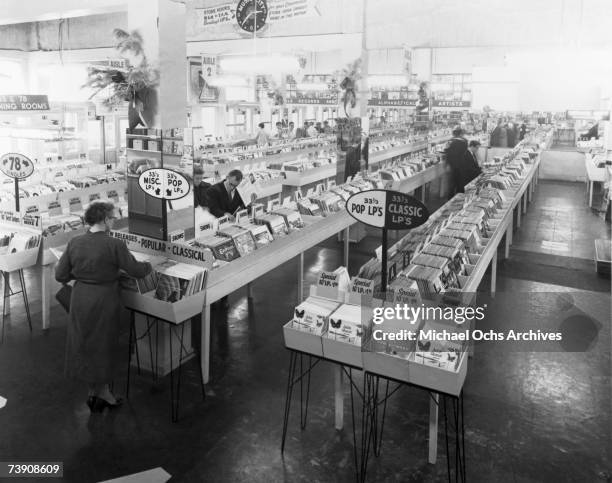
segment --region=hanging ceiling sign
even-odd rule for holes
[[[295,96],[290,96],[286,98],[286,104],[309,105],[335,105],[338,103],[338,99],[337,95],[331,94],[325,97],[305,96],[299,94]]]
[[[0,111],[34,111],[49,110],[48,96],[44,95],[0,95]]]
[[[397,230],[406,230],[420,226],[428,220],[429,214],[427,207],[418,200],[401,192],[385,190],[368,190],[352,195],[346,202],[346,208],[350,215],[358,221],[374,227]]]
[[[19,179],[25,179],[32,175],[34,168],[33,162],[27,157],[21,154],[15,153],[8,153],[0,156],[0,171],[10,178]]]
[[[371,106],[397,107],[415,107],[418,100],[412,99],[368,99],[368,105]]]
[[[317,15],[318,11],[316,6],[317,0],[239,0],[212,7],[195,9],[198,27],[204,27],[208,28],[223,25],[234,25],[244,32],[251,33],[262,30],[267,23],[274,23],[298,18],[302,18]]]
[[[180,173],[164,168],[152,168],[142,172],[139,177],[139,186],[145,193],[158,199],[175,200],[185,197],[190,192],[190,185],[188,180]]]
[[[450,101],[440,100],[435,100],[435,98],[432,102],[433,107],[459,107],[468,108],[472,105],[470,101],[460,101],[454,100]]]

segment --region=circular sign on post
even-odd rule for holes
[[[368,225],[380,228],[396,230],[406,230],[420,226],[428,220],[429,214],[427,207],[415,198],[400,192],[387,190],[368,190],[351,195],[346,202],[346,209],[353,218]]]
[[[163,168],[152,168],[142,172],[139,177],[139,186],[145,193],[156,198],[170,200],[176,200],[184,197],[190,192],[190,185],[188,180],[182,174],[175,171]]]
[[[8,153],[0,156],[0,170],[8,177],[16,179],[25,179],[32,175],[34,168],[33,162],[27,157],[21,154],[15,153]]]

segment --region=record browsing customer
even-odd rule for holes
[[[206,195],[206,191],[212,186],[211,184],[203,181],[204,175],[204,171],[201,166],[194,166],[193,171],[193,181],[194,203],[195,207],[207,208],[208,204]]]
[[[87,404],[92,412],[102,412],[105,408],[114,409],[123,402],[110,391],[110,383],[115,378],[118,364],[124,359],[118,352],[121,326],[120,317],[120,294],[119,281],[121,270],[133,277],[140,278],[150,273],[152,268],[149,263],[137,261],[123,242],[108,235],[116,218],[113,202],[97,201],[90,204],[86,210],[84,217],[89,229],[86,233],[70,240],[56,267],[55,279],[62,284],[75,280],[70,300],[65,371],[67,376],[86,382],[89,388]]]
[[[243,173],[239,170],[231,170],[227,175],[225,180],[214,185],[209,188],[206,193],[210,213],[218,218],[226,216],[231,220],[234,220],[235,213],[239,210],[245,208],[245,204],[238,193],[237,188],[243,180]]]

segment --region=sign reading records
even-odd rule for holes
[[[140,174],[139,181],[140,188],[147,194],[156,198],[170,200],[176,200],[184,197],[189,193],[190,189],[189,181],[180,173],[175,171],[163,168],[154,168],[146,170]]]
[[[428,208],[418,200],[401,192],[385,190],[367,190],[353,195],[346,201],[346,209],[353,218],[368,225],[380,228],[399,230],[405,230],[417,227],[426,222],[429,217]]]
[[[0,170],[8,177],[16,179],[24,179],[32,175],[34,168],[33,162],[27,157],[21,154],[15,153],[8,153],[0,156]]]

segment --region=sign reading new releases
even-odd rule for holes
[[[185,197],[190,192],[190,185],[188,180],[180,173],[164,168],[152,168],[141,173],[139,179],[139,186],[145,193],[158,199],[175,200]]]
[[[14,153],[8,153],[0,156],[0,170],[8,177],[16,179],[24,179],[32,175],[34,169],[34,165],[30,159],[22,154]]]
[[[426,222],[429,217],[429,213],[426,206],[416,199],[401,192],[384,190],[369,190],[352,195],[346,202],[346,208],[350,215],[357,220],[371,226],[388,229],[401,230],[411,229],[419,226]]]

